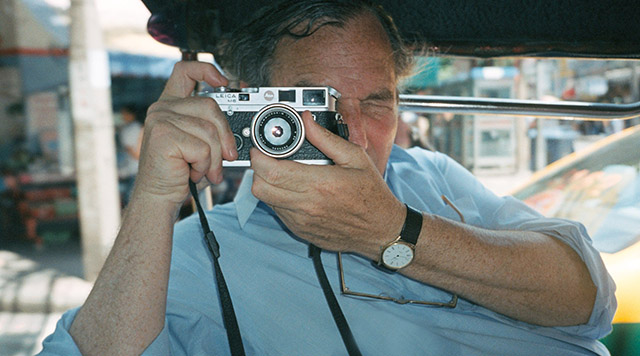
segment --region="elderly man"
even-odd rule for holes
[[[393,146],[398,114],[397,81],[407,72],[409,60],[391,20],[376,6],[366,1],[313,0],[289,1],[267,10],[234,37],[221,60],[231,76],[249,86],[331,86],[341,93],[337,108],[350,128],[349,142],[317,125],[308,111],[302,115],[308,140],[333,161],[333,165],[316,166],[271,158],[254,149],[251,153],[252,172],[246,176],[233,203],[216,207],[205,215],[220,243],[220,266],[227,281],[245,352],[257,355],[341,355],[358,348],[364,355],[560,355],[609,354],[597,340],[609,332],[615,307],[614,286],[581,224],[542,217],[514,199],[496,197],[453,161],[441,154],[418,149],[406,151]],[[208,63],[177,63],[161,97],[148,111],[138,179],[115,245],[85,305],[64,315],[55,333],[45,341],[45,354],[188,354],[229,354],[229,347],[212,265],[197,215],[174,225],[180,206],[189,194],[188,180],[221,182],[223,161],[237,159],[236,145],[226,119],[213,99],[190,96],[198,80],[214,86],[228,85],[228,80]],[[329,307],[308,252],[310,243],[323,249],[321,263],[344,318],[334,317],[336,306]],[[407,245],[411,251],[402,263],[393,261]]]

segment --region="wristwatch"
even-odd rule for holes
[[[382,246],[378,265],[390,271],[394,272],[408,266],[414,260],[415,254],[415,247],[421,230],[423,218],[421,212],[405,204],[407,209],[405,221],[399,236],[392,241]]]

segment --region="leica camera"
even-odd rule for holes
[[[340,114],[336,112],[336,102],[341,94],[331,87],[269,87],[247,88],[236,90],[220,87],[197,95],[213,98],[225,115],[233,132],[238,153],[238,159],[234,161],[223,161],[223,167],[250,167],[250,150],[253,146],[266,155],[279,159],[288,159],[310,164],[331,164],[331,160],[305,139],[305,126],[301,116],[303,111],[310,111],[317,123],[334,133],[348,139],[346,127]]]

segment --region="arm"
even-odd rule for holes
[[[516,319],[543,326],[562,326],[584,324],[588,322],[595,300],[596,290],[585,265],[575,251],[565,244],[547,235],[530,231],[503,231],[482,229],[425,213],[420,239],[418,243],[416,261],[403,272],[407,276],[433,284],[456,293],[469,300]]]
[[[213,66],[205,63],[190,62],[177,64],[159,100],[150,107],[147,118],[139,172],[131,201],[125,212],[122,225],[111,252],[87,300],[70,327],[70,333],[84,355],[141,354],[163,328],[171,252],[173,225],[181,205],[188,195],[188,177],[197,182],[205,177],[212,182],[221,181],[221,159],[236,159],[235,144],[226,120],[212,99],[189,97],[198,81],[205,81],[214,86],[224,85],[227,81]]]
[[[423,227],[416,251],[416,261],[401,272],[412,278],[450,291],[495,311],[526,322],[543,325],[574,325],[587,322],[594,304],[595,289],[584,263],[570,247],[552,237],[529,231],[502,231],[482,229],[424,213]],[[254,152],[252,159],[255,172],[253,190],[256,197],[270,204],[289,228],[300,236],[327,250],[355,252],[376,261],[379,257],[380,247],[398,236],[405,216],[404,206],[393,195],[362,149],[326,132],[307,120],[307,138],[337,164],[329,167],[308,167],[289,162],[275,161]]]

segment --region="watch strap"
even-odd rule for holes
[[[423,218],[422,213],[406,204],[405,205],[407,209],[407,213],[404,224],[401,231],[400,235],[400,239],[415,246],[417,243],[422,226]]]
[[[388,273],[395,273],[399,269],[388,266],[384,263],[384,251],[391,246],[400,242],[411,245],[414,250],[421,231],[423,218],[421,212],[405,204],[407,210],[405,220],[399,236],[396,239],[381,247],[381,253],[378,262],[372,262],[373,265]]]

